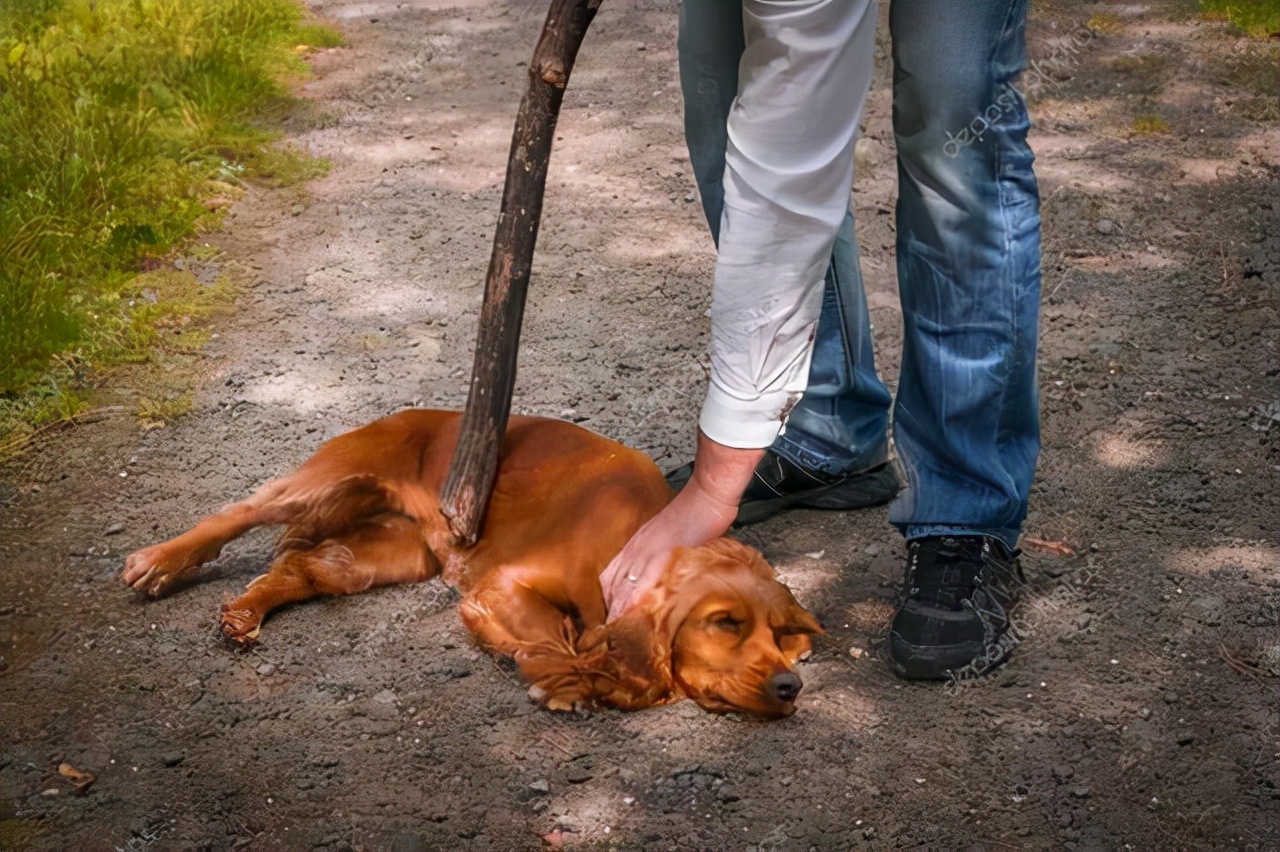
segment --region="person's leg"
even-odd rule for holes
[[[894,54],[894,121],[899,157],[897,263],[904,318],[903,362],[894,412],[895,439],[909,478],[906,487],[891,508],[891,519],[908,538],[959,533],[990,534],[1012,547],[1020,531],[1039,446],[1035,358],[1040,269],[1038,196],[1026,137],[1029,124],[1024,101],[1011,82],[1024,64],[1025,0],[958,4],[947,0],[914,0],[894,4],[890,12]]]
[[[1012,82],[1025,63],[1026,0],[959,4],[948,0],[897,1],[889,10],[894,58],[894,126],[899,158],[897,262],[904,320],[903,362],[894,410],[894,437],[908,479],[904,490],[890,507],[890,519],[909,539],[908,601],[891,631],[891,654],[909,676],[937,676],[980,655],[965,650],[979,642],[984,653],[1004,634],[1018,582],[1015,545],[1025,514],[1039,446],[1038,404],[1035,366],[1040,270],[1038,194],[1026,138],[1029,124],[1025,103]],[[956,574],[956,564],[967,564],[972,570]]]
[[[897,484],[890,469],[880,470],[868,481],[856,475],[879,468],[887,461],[887,430],[890,395],[875,370],[869,315],[862,281],[853,218],[850,211],[838,233],[826,278],[807,390],[792,412],[744,501],[740,522],[758,521],[792,504],[845,508],[884,502],[896,492]],[[723,0],[685,0],[681,6],[679,47],[680,74],[685,106],[685,135],[709,230],[717,244],[723,203],[723,177],[727,139],[726,122],[737,91],[739,61],[745,47],[740,4]]]
[[[694,177],[699,189],[702,206],[713,241],[718,245],[724,193],[722,184],[728,143],[727,120],[737,94],[739,65],[745,46],[741,3],[734,0],[685,0],[680,4],[678,42],[679,73],[684,105],[684,131]]]

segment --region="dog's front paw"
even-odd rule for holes
[[[125,584],[153,598],[160,597],[166,590],[169,584],[186,570],[187,566],[182,558],[172,553],[166,545],[160,544],[139,550],[127,557],[121,577]]]
[[[529,687],[528,694],[530,700],[553,712],[572,712],[580,714],[588,714],[595,709],[595,703],[582,695],[581,691],[567,690],[562,689],[554,693],[550,693],[536,684]]]
[[[580,661],[573,656],[557,654],[530,654],[521,652],[516,654],[516,662],[526,680],[530,685],[528,693],[531,700],[551,710],[564,712],[589,709],[595,705],[591,679],[579,670]]]

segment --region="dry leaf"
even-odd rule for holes
[[[1024,537],[1020,543],[1023,549],[1051,556],[1071,556],[1076,554],[1075,548],[1063,542],[1030,537]]]
[[[58,770],[59,774],[72,782],[77,795],[84,795],[96,780],[95,776],[89,773],[80,770],[65,762],[59,765]]]

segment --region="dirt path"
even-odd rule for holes
[[[1046,442],[1027,535],[1072,549],[1030,545],[1022,647],[999,675],[959,690],[899,682],[874,652],[900,573],[902,546],[880,510],[847,515],[797,512],[745,532],[827,624],[796,716],[772,725],[705,714],[689,703],[642,713],[567,717],[534,709],[511,672],[471,647],[444,588],[429,584],[298,606],[271,619],[254,654],[232,652],[214,632],[217,605],[265,564],[270,537],[243,539],[193,588],[158,603],[140,603],[116,581],[123,554],[174,532],[307,457],[321,439],[408,404],[460,407],[510,131],[541,3],[325,2],[318,5],[347,28],[352,46],[318,56],[312,119],[296,138],[336,164],[307,202],[259,192],[240,203],[218,245],[258,280],[211,346],[195,412],[166,428],[145,433],[123,414],[57,435],[5,473],[0,493],[0,847],[18,849],[536,849],[546,846],[647,849],[1052,848],[1280,848],[1277,697],[1280,564],[1280,334],[1280,138],[1239,39],[1190,17],[1187,4],[1034,4],[1032,89],[1045,219],[1042,377]],[[571,82],[552,170],[516,396],[517,410],[562,416],[646,450],[666,467],[689,456],[704,374],[711,255],[680,139],[673,0],[605,3]],[[886,74],[874,90],[855,197],[884,375],[895,378],[900,335],[891,252],[894,179]],[[98,777],[83,797],[56,770],[63,761]]]

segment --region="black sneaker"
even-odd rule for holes
[[[768,450],[756,469],[740,503],[735,525],[747,525],[761,522],[787,509],[798,508],[849,510],[865,508],[886,503],[897,494],[901,486],[891,465],[885,463],[869,470],[842,476],[831,476],[807,470]],[[682,489],[692,475],[693,463],[689,463],[668,473],[665,478],[674,490]]]
[[[981,676],[1005,660],[1020,638],[1010,627],[1010,614],[1025,582],[1018,559],[1019,551],[1011,551],[998,539],[976,535],[931,537],[909,541],[903,602],[891,622],[888,643],[889,664],[896,674],[907,679],[939,680]]]

